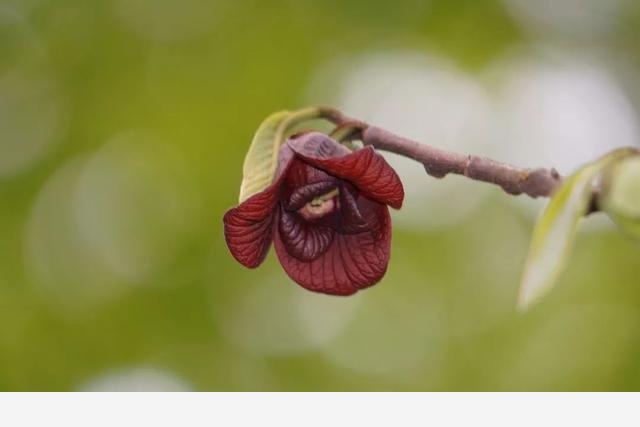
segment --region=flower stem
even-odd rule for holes
[[[369,125],[362,121],[350,118],[339,111],[330,107],[320,107],[322,117],[338,126],[350,125],[359,127],[360,131],[357,137],[366,145],[370,145],[377,149],[395,153],[415,160],[423,164],[427,173],[435,178],[441,178],[451,173],[465,176],[471,179],[494,184],[499,186],[507,193],[513,195],[525,194],[531,197],[550,197],[562,182],[562,178],[555,169],[538,168],[534,169],[520,168],[486,158],[477,156],[461,154],[440,149],[399,136],[379,127]]]

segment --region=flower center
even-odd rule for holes
[[[337,188],[323,195],[316,197],[297,211],[305,220],[312,221],[323,217],[335,211],[338,206],[338,202],[337,198],[339,191]]]

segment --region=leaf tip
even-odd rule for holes
[[[521,286],[516,306],[516,310],[521,314],[525,313],[541,299],[543,292],[538,291],[536,292],[535,288],[531,286],[523,280]]]

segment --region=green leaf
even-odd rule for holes
[[[567,178],[553,196],[535,226],[532,239],[521,282],[518,306],[520,310],[525,310],[542,297],[553,285],[566,265],[580,219],[588,212],[592,198],[592,186],[594,181],[606,167],[618,160],[627,156],[636,150],[629,148],[622,148],[614,151],[595,161],[584,166],[571,176]]]
[[[600,204],[602,208],[616,224],[631,236],[640,240],[640,154],[626,158],[612,165],[605,173],[603,181],[603,190]]]
[[[362,130],[362,126],[358,124],[354,123],[347,123],[342,125],[337,126],[329,135],[331,138],[340,143],[352,151],[362,148],[362,145],[357,143],[351,139],[356,133]]]
[[[243,166],[243,178],[240,190],[239,201],[241,203],[251,196],[262,191],[273,182],[277,168],[279,150],[289,132],[299,123],[321,117],[321,108],[312,107],[292,112],[287,111],[276,112],[265,119],[261,124],[255,134],[244,161]]]

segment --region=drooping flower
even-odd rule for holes
[[[370,146],[352,152],[323,133],[308,132],[289,139],[280,150],[276,176],[272,184],[226,213],[223,220],[226,241],[232,255],[245,267],[256,268],[265,258],[273,241],[280,262],[288,275],[300,285],[312,291],[338,295],[349,295],[378,282],[386,272],[390,256],[391,224],[388,206],[399,210],[403,202],[404,192],[399,177],[384,159]]]

